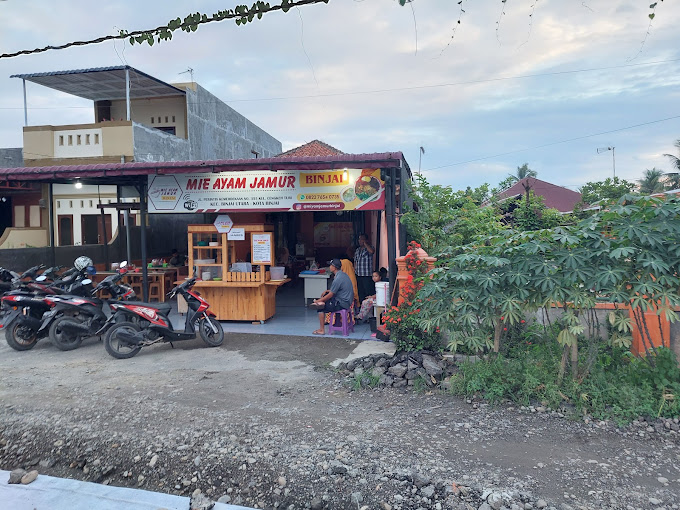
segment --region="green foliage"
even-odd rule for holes
[[[639,191],[642,194],[651,194],[663,192],[665,188],[663,177],[665,172],[655,168],[650,169],[646,169],[643,174],[642,178],[638,179]]]
[[[562,223],[562,216],[556,209],[548,208],[545,206],[543,197],[535,195],[532,189],[528,195],[524,195],[523,198],[503,203],[500,207],[502,212],[511,213],[511,222],[515,229],[524,231],[554,228]]]
[[[351,388],[356,391],[361,389],[374,388],[378,386],[380,381],[380,376],[372,373],[373,372],[365,372],[357,375],[356,372],[350,382]]]
[[[582,200],[575,208],[581,209],[585,206],[590,205],[602,201],[609,203],[614,202],[624,195],[632,193],[637,188],[636,184],[617,177],[608,178],[603,181],[589,182],[582,186],[579,190],[582,196]]]
[[[523,165],[518,167],[515,174],[509,174],[508,178],[512,180],[513,182],[517,182],[527,177],[537,177],[537,172],[528,168],[528,163],[524,163]]]
[[[572,410],[579,414],[589,414],[598,419],[613,419],[619,422],[627,422],[642,416],[659,416],[672,417],[680,415],[680,371],[672,351],[661,348],[657,354],[659,370],[650,370],[649,364],[630,358],[620,349],[602,348],[598,356],[593,371],[584,380],[566,380],[560,383],[556,376],[560,353],[553,344],[542,343],[524,351],[515,350],[512,357],[500,356],[494,359],[462,364],[458,373],[451,377],[451,392],[462,395],[480,395],[492,403],[508,400],[521,405],[543,405],[553,409]]]
[[[653,351],[647,320],[642,312],[651,310],[671,321],[678,320],[674,307],[680,305],[680,221],[680,202],[675,198],[660,199],[626,194],[617,204],[574,225],[526,232],[506,231],[488,238],[484,244],[466,246],[461,254],[444,252],[417,297],[423,301],[418,316],[422,329],[447,331],[452,349],[464,347],[484,353],[488,351],[489,340],[493,335],[495,352],[501,351],[505,329],[520,322],[526,315],[545,307],[558,306],[563,309],[556,340],[566,349],[582,338],[595,338],[596,321],[591,311],[598,301],[631,305],[635,310],[634,322],[621,316],[611,318],[617,334],[611,341],[616,345],[627,345],[632,324],[641,332],[645,348]],[[656,359],[651,355],[647,363],[654,364]]]
[[[451,187],[429,184],[423,175],[416,175],[410,189],[409,196],[413,199],[415,207],[401,216],[400,221],[405,227],[410,237],[418,240],[430,255],[436,256],[444,249],[453,249],[472,242],[481,237],[498,233],[504,229],[496,212],[491,207],[481,207],[482,202],[488,198],[489,188],[486,184],[474,189],[468,188],[464,191],[453,191]]]
[[[420,313],[422,301],[416,298],[418,290],[422,287],[427,269],[426,263],[418,258],[416,252],[421,246],[417,243],[412,241],[409,245],[409,252],[405,255],[406,268],[408,272],[407,280],[400,291],[403,301],[387,310],[382,317],[390,333],[390,338],[395,344],[398,351],[441,350],[441,335],[438,327],[430,328],[422,327],[418,318]]]

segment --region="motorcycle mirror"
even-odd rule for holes
[[[92,283],[92,280],[88,278],[84,279],[81,282],[82,285],[87,285]]]
[[[120,268],[126,268],[128,265],[128,261],[126,260],[124,261],[122,261],[119,265]]]
[[[42,282],[46,280],[48,278],[44,275],[42,275],[36,278],[36,282]]]

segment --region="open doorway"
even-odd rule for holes
[[[12,225],[12,210],[11,197],[0,197],[0,236],[2,236],[6,228],[11,227]]]
[[[104,239],[104,233],[102,229],[101,216],[96,214],[94,215],[82,215],[81,220],[82,244],[101,244]],[[111,215],[104,215],[106,227],[106,241],[107,243],[111,241]]]

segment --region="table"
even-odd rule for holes
[[[329,284],[330,274],[326,273],[327,274],[299,274],[300,278],[304,279],[304,289],[305,307],[307,304],[307,300],[319,298],[323,292],[329,288]]]
[[[147,273],[149,285],[149,299],[157,298],[159,302],[165,302],[166,293],[171,289],[166,287],[166,277],[171,271],[148,270]],[[122,280],[126,285],[130,285],[134,289],[138,299],[141,300],[142,296],[143,275],[141,271],[139,273],[129,271],[124,274]],[[116,272],[106,271],[101,271],[92,277],[94,282],[98,283],[108,276],[116,274]],[[162,268],[170,270],[175,273],[177,268]]]

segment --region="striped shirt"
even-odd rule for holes
[[[373,256],[368,251],[365,247],[360,247],[356,249],[354,257],[354,265],[355,271],[357,276],[371,276],[373,271]]]

